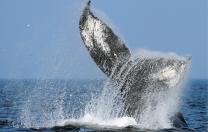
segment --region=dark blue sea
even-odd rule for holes
[[[104,80],[28,80],[14,80],[0,79],[0,131],[44,131],[74,131],[76,132],[95,131],[152,131],[150,130],[143,130],[136,128],[131,127],[115,129],[95,129],[83,126],[67,125],[62,127],[58,126],[49,126],[52,124],[57,124],[57,122],[66,119],[74,118],[79,117],[86,105],[93,96],[94,95],[98,95],[102,88],[104,84]],[[191,80],[187,85],[183,93],[182,101],[181,110],[188,124],[191,129],[187,131],[192,131],[192,129],[200,132],[204,132],[208,131],[208,80]],[[179,131],[181,130],[175,129],[165,129],[157,131]],[[180,131],[186,131],[185,129]]]

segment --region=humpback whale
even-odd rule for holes
[[[189,62],[190,62],[190,58],[181,58],[165,56],[142,56],[134,57],[126,46],[124,42],[114,32],[107,24],[100,19],[94,15],[90,9],[90,0],[85,7],[80,18],[79,25],[80,34],[83,41],[92,58],[100,69],[113,81],[120,87],[120,91],[123,98],[125,113],[125,115],[138,118],[145,108],[145,103],[146,99],[143,95],[147,92],[151,92],[156,93],[162,91],[167,91],[177,86],[182,78],[181,74],[186,73],[186,68]],[[174,114],[171,118],[174,127],[187,127],[187,124],[184,118],[180,112]],[[154,100],[152,104],[154,107]]]

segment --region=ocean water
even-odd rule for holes
[[[95,120],[89,115],[84,115],[85,110],[91,99],[97,97],[100,93],[105,84],[105,80],[26,80],[10,80],[0,79],[0,131],[77,131],[77,132],[94,131],[152,131],[138,128],[134,126],[135,122],[134,120],[126,117],[118,119],[110,120],[103,122],[99,120]],[[208,80],[190,80],[183,93],[183,97],[181,99],[181,105],[180,110],[183,114],[188,124],[191,129],[183,129],[183,131],[192,131],[192,129],[200,132],[204,132],[208,131]],[[153,131],[181,131],[173,128],[165,128],[158,130]]]

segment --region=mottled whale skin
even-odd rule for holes
[[[87,5],[84,9],[80,19],[79,25],[80,33],[82,39],[92,58],[101,70],[118,85],[121,87],[121,93],[123,97],[124,105],[126,113],[125,114],[129,116],[135,116],[139,115],[143,108],[143,104],[145,100],[141,99],[143,94],[148,87],[150,91],[156,91],[169,89],[177,85],[181,78],[178,74],[183,73],[189,60],[190,59],[181,59],[166,57],[156,57],[152,56],[148,57],[143,57],[141,56],[136,58],[132,56],[129,50],[125,45],[123,41],[115,34],[109,26],[98,18],[91,12],[90,7],[90,0]],[[176,113],[172,118],[173,126],[178,127],[187,127],[187,124],[183,117],[181,113]]]

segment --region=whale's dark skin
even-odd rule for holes
[[[176,78],[179,73],[183,72],[186,66],[188,60],[164,57],[143,57],[133,58],[129,50],[125,45],[123,41],[114,33],[110,27],[98,18],[91,12],[90,7],[90,0],[87,5],[84,9],[80,19],[79,25],[80,33],[82,39],[92,58],[101,70],[119,86],[123,97],[125,113],[126,115],[134,117],[140,114],[140,112],[144,109],[143,103],[146,101],[141,97],[148,87],[151,92],[155,92],[163,90],[167,90],[175,86],[170,86],[171,79]],[[176,113],[172,118],[173,126],[178,127],[187,127],[187,123],[181,113]],[[177,85],[177,81],[174,85]]]

